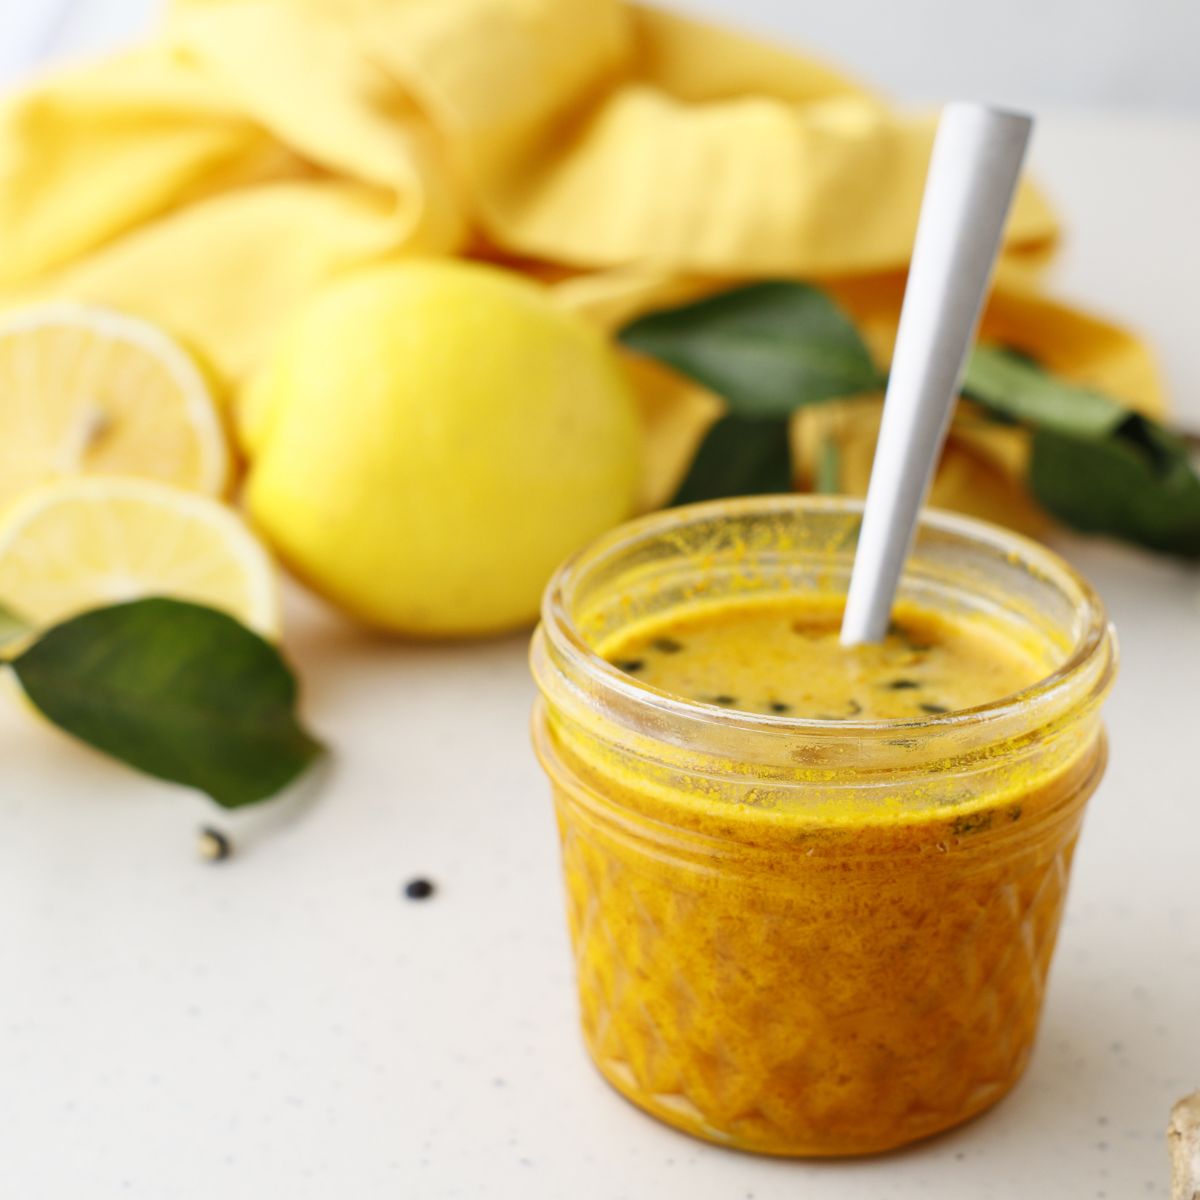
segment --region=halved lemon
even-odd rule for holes
[[[116,474],[155,478],[207,494],[220,495],[229,483],[230,457],[220,415],[202,374],[185,352],[161,330],[143,321],[105,309],[71,304],[48,304],[0,314],[0,506],[34,485],[56,478],[86,473]]]
[[[123,477],[81,476],[40,486],[22,495],[0,518],[0,604],[41,627],[92,608],[147,596],[172,596],[224,610],[267,637],[276,637],[279,627],[276,571],[266,551],[234,510],[208,497],[153,481]]]

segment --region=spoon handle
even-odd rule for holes
[[[953,103],[943,110],[933,147],[863,519],[841,632],[843,644],[880,641],[884,637],[904,563],[910,550],[917,518],[942,446],[999,247],[1032,125],[1031,117],[966,103]]]

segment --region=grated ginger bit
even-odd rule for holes
[[[1172,1190],[1172,1200],[1200,1200],[1200,1092],[1195,1092],[1177,1103],[1172,1110],[1168,1131],[1168,1143],[1171,1156],[1173,1177]]]

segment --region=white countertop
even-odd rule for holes
[[[366,638],[298,599],[288,642],[304,676],[310,718],[338,755],[313,802],[231,820],[196,796],[139,778],[0,704],[0,1195],[18,1200],[256,1197],[446,1200],[472,1196],[588,1200],[770,1200],[810,1195],[828,1198],[1149,1197],[1168,1194],[1164,1128],[1171,1101],[1200,1084],[1200,803],[1192,754],[1200,740],[1200,576],[1192,569],[1106,544],[1062,539],[1064,551],[1100,586],[1122,635],[1123,671],[1109,708],[1113,760],[1085,827],[1039,1046],[1026,1079],[1001,1107],[964,1128],[895,1156],[825,1164],[764,1160],[709,1147],[659,1125],[613,1094],[589,1066],[578,1036],[549,793],[527,744],[530,698],[523,638],[460,647],[407,646]],[[1048,118],[1037,137],[1034,165],[1065,213],[1071,237],[1059,271],[1060,289],[1149,330],[1160,347],[1181,411],[1200,427],[1199,252],[1195,198],[1200,188],[1200,123]],[[233,831],[242,853],[215,867],[196,859],[193,832],[205,819]],[[420,904],[401,898],[403,882],[421,874],[438,882],[438,895]]]

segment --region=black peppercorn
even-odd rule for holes
[[[423,900],[432,896],[435,890],[434,884],[429,880],[422,878],[411,879],[405,886],[404,893],[407,898],[415,900]]]
[[[213,862],[227,859],[233,852],[233,847],[229,838],[223,832],[211,827],[204,827],[199,831],[198,849],[202,858]]]
[[[679,641],[669,637],[660,637],[652,643],[653,648],[661,653],[672,654],[678,653],[682,651],[684,647]]]

